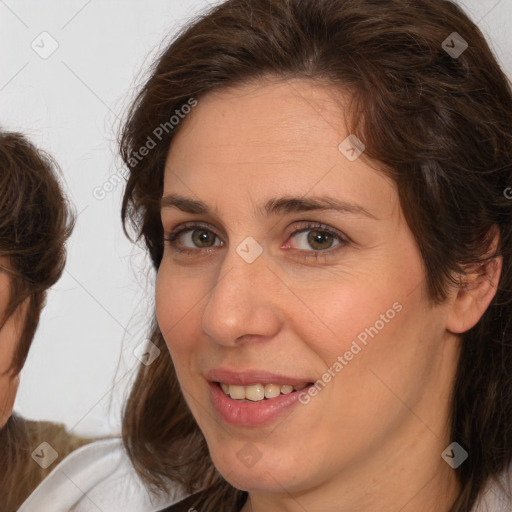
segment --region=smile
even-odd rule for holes
[[[242,401],[250,401],[255,402],[262,401],[266,399],[273,399],[281,395],[285,395],[304,389],[309,383],[304,383],[296,385],[286,384],[282,385],[270,383],[266,384],[259,383],[246,386],[241,385],[222,383],[219,384],[224,393],[232,399]]]
[[[280,384],[251,384],[247,385],[223,384],[219,382],[209,382],[211,402],[218,416],[224,421],[234,426],[243,427],[256,427],[271,423],[276,420],[288,410],[300,403],[299,398],[300,394],[306,392],[314,384],[298,384],[294,385]]]

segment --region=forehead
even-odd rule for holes
[[[184,121],[171,147],[171,156],[179,157],[181,143],[192,130],[195,141],[188,141],[198,148],[228,162],[238,158],[244,164],[243,154],[249,154],[259,157],[261,164],[277,164],[285,158],[290,161],[300,160],[305,154],[324,148],[335,154],[344,125],[344,112],[340,105],[341,99],[336,97],[336,90],[304,80],[291,80],[245,84],[239,87],[209,93],[198,101],[198,105]],[[193,155],[188,154],[188,160],[193,159]]]
[[[263,196],[320,194],[331,194],[339,190],[347,200],[354,199],[372,201],[379,190],[389,196],[394,194],[394,183],[362,158],[350,162],[340,151],[339,145],[348,135],[344,105],[347,100],[337,89],[305,80],[298,80],[253,83],[208,94],[198,100],[198,105],[183,121],[171,145],[167,160],[163,194],[173,192],[191,196],[216,196],[221,202],[227,199],[235,202],[237,197],[245,196],[247,202],[259,195]]]

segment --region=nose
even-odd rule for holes
[[[202,329],[211,340],[218,344],[229,346],[271,338],[277,334],[281,325],[281,319],[279,313],[279,306],[276,301],[279,296],[279,281],[266,265],[264,255],[260,256],[256,261],[247,264],[232,248],[226,255],[216,283],[209,296],[204,308],[202,318]]]

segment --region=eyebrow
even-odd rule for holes
[[[260,210],[267,216],[276,215],[280,213],[288,213],[318,210],[319,211],[332,210],[347,214],[363,216],[376,220],[379,220],[373,214],[363,207],[357,204],[348,202],[327,196],[311,197],[301,197],[285,196],[285,197],[269,199]],[[188,198],[177,194],[164,195],[160,202],[161,209],[168,208],[176,208],[184,212],[192,214],[202,214],[217,213],[217,209],[210,206],[205,202]]]

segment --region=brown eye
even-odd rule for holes
[[[339,236],[323,229],[314,229],[310,228],[300,230],[291,235],[290,239],[294,240],[293,244],[295,249],[298,249],[302,251],[315,252],[325,251],[342,243],[343,239]]]
[[[210,231],[205,229],[197,229],[192,231],[192,241],[195,246],[203,248],[206,247],[211,247],[215,243],[216,235]]]
[[[312,230],[308,232],[307,241],[314,250],[319,250],[328,249],[333,246],[334,239],[333,235],[326,232]]]
[[[217,246],[222,246],[224,245],[221,239],[211,230],[200,225],[192,225],[189,227],[185,227],[174,232],[169,237],[165,239],[170,245],[174,249],[179,252],[199,253],[201,249],[208,249]]]

